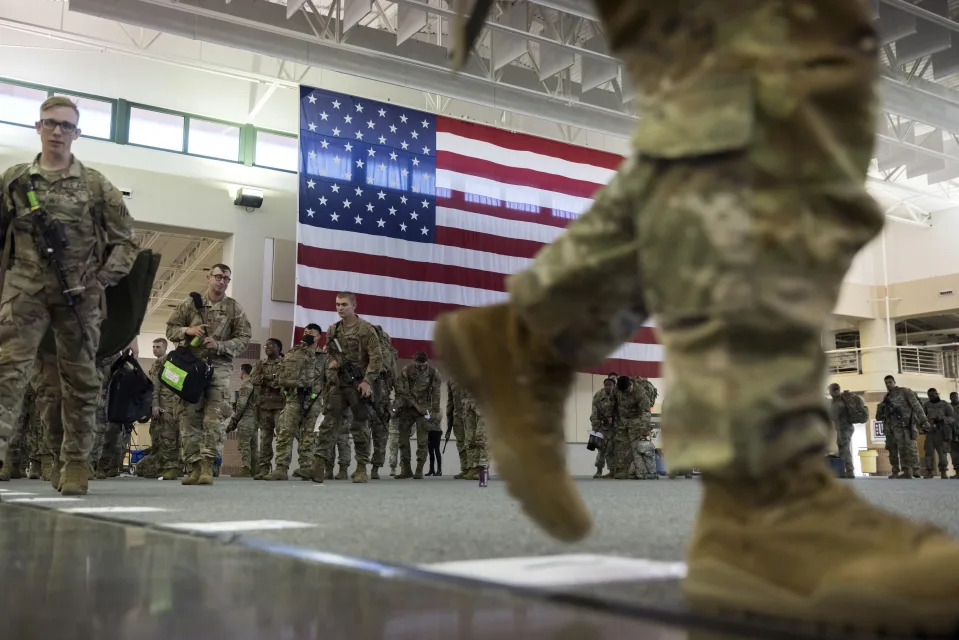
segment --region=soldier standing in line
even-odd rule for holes
[[[238,448],[243,466],[239,472],[232,474],[233,478],[249,478],[253,476],[257,466],[257,426],[255,404],[255,388],[251,380],[252,365],[245,363],[241,365],[240,379],[241,383],[233,408],[233,415],[226,432],[238,431]]]
[[[156,456],[156,470],[164,480],[174,480],[180,477],[181,463],[178,444],[179,438],[179,428],[178,415],[180,400],[159,378],[167,358],[168,341],[163,338],[157,338],[151,343],[155,360],[148,374],[154,389],[151,412],[151,441],[150,456]]]
[[[830,407],[830,414],[836,433],[837,444],[839,455],[844,460],[845,470],[844,478],[851,479],[855,478],[854,466],[851,448],[852,436],[855,430],[854,424],[864,422],[868,417],[868,412],[863,420],[857,420],[862,415],[854,415],[866,409],[861,397],[847,391],[843,392],[839,384],[833,382],[828,388],[832,401]]]
[[[595,465],[597,470],[593,477],[602,479],[604,467],[607,463],[607,454],[612,451],[613,429],[613,394],[616,383],[613,378],[607,377],[603,382],[603,388],[595,393],[592,400],[590,423],[593,431],[604,436],[598,441]]]
[[[3,461],[3,465],[0,469],[0,481],[8,481],[23,478],[25,462],[29,455],[27,443],[28,435],[34,416],[35,409],[34,404],[35,396],[29,385],[22,401],[22,407],[16,428],[10,439],[6,455]]]
[[[36,409],[41,425],[44,452],[41,463],[41,479],[49,481],[54,488],[59,487],[60,466],[59,459],[63,438],[62,413],[62,401],[59,372],[56,355],[40,352],[36,357],[30,385],[37,389]]]
[[[394,378],[394,373],[397,363],[396,356],[397,352],[392,346],[390,336],[379,326],[375,327],[380,343],[381,353],[383,360],[383,369],[375,381],[373,388],[373,396],[371,418],[370,422],[371,426],[372,450],[370,479],[379,479],[378,469],[386,464],[386,455],[389,432],[391,394],[393,390]]]
[[[274,452],[274,439],[277,432],[279,416],[285,405],[285,399],[278,381],[278,371],[282,361],[282,343],[274,338],[269,338],[264,345],[265,359],[257,363],[252,370],[251,379],[255,389],[256,407],[259,433],[258,452],[258,470],[254,477],[257,481],[264,479],[271,471]]]
[[[951,445],[951,460],[954,473],[950,478],[959,480],[959,422],[954,426],[953,433],[953,437]],[[955,415],[959,420],[959,393],[955,392],[950,392],[950,404],[953,409]]]
[[[467,479],[466,475],[470,474],[468,440],[466,434],[467,421],[475,411],[475,403],[468,393],[465,388],[451,380],[447,385],[447,396],[446,413],[449,429],[455,437],[460,463],[460,472],[454,475],[454,479]]]
[[[475,402],[463,386],[450,380],[447,389],[447,419],[452,421],[455,429],[455,425],[459,424],[466,444],[466,460],[462,472],[453,477],[458,479],[477,480],[482,467],[489,465],[489,456],[487,446],[486,431],[482,416],[478,412]]]
[[[651,425],[646,415],[653,406],[642,380],[634,380],[624,375],[617,380],[617,387],[614,393],[615,408],[618,422],[615,435],[616,445],[616,467],[614,479],[626,479],[632,463],[635,465],[635,479],[659,479],[656,470],[655,451],[650,440],[651,434]]]
[[[41,479],[42,469],[43,460],[47,450],[43,432],[42,421],[40,415],[38,403],[38,393],[32,380],[28,386],[26,398],[29,405],[30,420],[27,429],[27,447],[29,451],[29,479]]]
[[[326,459],[326,479],[341,480],[349,479],[348,471],[352,461],[351,437],[352,413],[351,409],[345,409],[343,420],[335,431],[335,440],[333,445],[328,449]],[[331,392],[330,388],[338,385],[336,376],[327,375],[327,393]],[[323,357],[328,359],[328,354],[324,351]],[[333,473],[338,462],[339,470]]]
[[[428,451],[428,442],[429,422],[439,413],[441,392],[439,374],[433,365],[428,362],[427,354],[418,351],[414,356],[414,361],[403,368],[400,375],[402,382],[397,384],[397,413],[400,445],[401,473],[396,476],[397,479],[422,479]],[[411,468],[411,456],[409,442],[414,424],[416,428],[417,448],[415,474]],[[466,444],[466,439],[464,434],[464,449]]]
[[[336,439],[336,427],[342,423],[345,411],[348,407],[353,415],[351,430],[356,455],[357,467],[352,476],[353,483],[368,483],[367,467],[370,461],[369,415],[371,410],[372,387],[383,368],[380,344],[375,328],[369,323],[356,315],[356,295],[350,292],[340,292],[336,298],[336,307],[340,320],[329,327],[326,338],[328,376],[335,378],[336,383],[330,387],[323,420],[319,428],[316,445],[317,452],[312,471],[313,481],[321,483],[325,480],[329,451]]]
[[[245,350],[251,337],[251,326],[240,304],[225,294],[231,280],[231,269],[223,264],[215,264],[206,276],[208,287],[196,304],[192,296],[182,301],[172,313],[167,323],[166,337],[172,342],[188,344],[198,359],[211,361],[213,367],[212,378],[202,398],[195,404],[183,404],[180,411],[180,431],[185,463],[191,466],[191,473],[181,482],[186,485],[212,485],[215,460],[221,453],[226,427],[232,414],[229,387],[234,358]]]
[[[893,376],[889,375],[883,378],[888,392],[877,409],[876,419],[883,421],[886,435],[886,447],[890,453],[890,460],[893,472],[889,477],[893,479],[911,479],[919,477],[919,459],[916,439],[920,429],[927,430],[929,425],[924,411],[916,394],[910,389],[897,386]]]
[[[84,166],[71,153],[72,144],[80,135],[78,110],[73,100],[57,95],[43,102],[36,128],[43,150],[32,162],[11,167],[0,180],[0,282],[0,446],[0,458],[6,455],[7,441],[16,426],[27,381],[43,337],[50,328],[54,334],[62,388],[64,438],[60,459],[64,466],[62,493],[77,496],[87,492],[89,455],[99,389],[95,361],[96,348],[99,343],[104,291],[129,273],[137,254],[133,224],[120,192],[98,171]],[[66,237],[66,247],[61,250],[62,273],[58,274],[54,263],[41,252],[40,244],[58,236]]]
[[[934,456],[938,455],[938,468],[942,479],[948,479],[948,462],[947,458],[952,440],[955,427],[955,414],[951,405],[940,398],[938,391],[934,387],[927,391],[928,399],[923,405],[923,409],[928,420],[924,449],[923,478],[931,479],[935,462]]]
[[[317,325],[312,323],[307,325],[300,343],[296,345],[286,354],[280,367],[278,379],[287,401],[278,421],[275,470],[263,479],[270,481],[284,481],[289,479],[289,468],[292,458],[293,441],[297,441],[299,467],[293,474],[304,480],[312,480],[312,463],[315,453],[315,438],[314,431],[324,403],[323,395],[326,388],[326,359],[318,356],[321,348],[319,342],[323,330]]]

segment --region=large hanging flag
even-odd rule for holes
[[[297,283],[295,322],[298,332],[310,322],[326,328],[336,320],[335,293],[350,290],[358,295],[358,313],[369,322],[383,327],[404,359],[420,350],[430,352],[435,317],[444,311],[505,301],[505,277],[526,267],[540,248],[561,234],[565,226],[589,207],[592,195],[614,175],[620,156],[310,87],[301,87]],[[615,372],[659,378],[663,351],[650,327],[645,327],[594,373]]]

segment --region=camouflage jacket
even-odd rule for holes
[[[257,407],[270,410],[281,408],[286,404],[278,378],[278,370],[283,362],[282,356],[272,360],[267,359],[257,362],[253,367],[250,378],[256,389]]]
[[[422,365],[412,363],[405,366],[400,373],[406,384],[397,386],[398,401],[402,393],[401,408],[413,409],[417,405],[430,413],[432,419],[439,415],[441,390],[439,374],[433,365],[429,363]]]
[[[950,403],[940,399],[939,403],[928,400],[923,403],[923,408],[932,430],[937,430],[946,431],[951,436],[955,419],[955,414]]]
[[[153,399],[152,403],[154,407],[159,407],[168,412],[176,405],[178,398],[165,384],[161,382],[159,378],[168,356],[164,356],[155,360],[148,374],[150,379],[154,386]]]
[[[447,385],[447,397],[446,410],[447,418],[455,420],[457,417],[471,413],[476,411],[475,401],[463,386],[458,384],[451,380]]]
[[[39,154],[32,163],[16,165],[3,173],[0,197],[0,246],[4,244],[8,228],[12,225],[13,259],[7,282],[28,293],[36,293],[44,286],[45,276],[53,273],[50,263],[42,257],[34,239],[32,219],[24,190],[25,181],[33,177],[40,206],[51,218],[61,223],[67,239],[63,260],[69,287],[89,287],[114,285],[130,271],[138,253],[132,219],[123,201],[122,195],[100,172],[86,167],[75,157],[66,173],[44,171],[40,167]]]
[[[620,421],[646,420],[649,416],[652,406],[644,385],[634,380],[627,391],[622,391],[617,387],[613,392],[616,417]]]
[[[590,422],[592,430],[597,431],[603,431],[609,429],[612,425],[614,409],[615,393],[607,393],[605,389],[601,389],[594,394],[592,401],[592,408],[590,418]]]
[[[214,351],[203,346],[190,348],[200,359],[209,359],[214,363],[231,364],[234,358],[244,352],[252,336],[252,328],[242,307],[236,300],[227,296],[218,301],[211,301],[205,291],[201,297],[203,305],[202,310],[197,309],[191,297],[184,299],[171,314],[167,322],[166,336],[172,343],[189,345],[193,338],[185,334],[186,329],[203,324],[208,325],[205,335],[217,341],[217,347]]]
[[[232,422],[237,423],[244,420],[256,419],[255,407],[256,403],[255,388],[251,377],[242,381],[234,403]]]
[[[361,318],[357,318],[358,322],[351,327],[347,327],[342,321],[336,322],[328,328],[326,335],[326,345],[329,356],[336,359],[342,358],[358,366],[364,373],[363,381],[371,385],[382,372],[384,365],[379,336],[374,326]],[[337,341],[344,352],[340,355],[336,346],[332,344],[333,340]]]
[[[921,427],[925,429],[928,423],[922,406],[916,394],[910,389],[902,387],[895,387],[892,391],[888,392],[877,409],[876,418],[883,421],[891,427],[903,427],[913,429]]]

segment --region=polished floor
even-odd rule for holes
[[[481,490],[473,483],[443,478],[419,482],[383,480],[363,486],[346,483],[269,483],[222,478],[212,487],[188,488],[172,482],[120,478],[92,483],[90,496],[63,500],[43,482],[22,480],[0,484],[0,627],[8,638],[351,638],[661,638],[824,637],[818,632],[784,627],[702,619],[685,611],[678,586],[682,549],[699,497],[699,481],[622,482],[582,480],[578,483],[597,516],[596,533],[586,542],[570,547],[551,542],[521,516],[499,482]],[[959,480],[900,483],[871,479],[856,482],[864,495],[897,511],[934,520],[959,534]]]

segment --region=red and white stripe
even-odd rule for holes
[[[504,277],[527,267],[540,248],[560,235],[567,224],[590,206],[593,193],[613,177],[621,156],[438,116],[436,147],[437,179],[436,243],[432,244],[298,225],[296,324],[299,329],[312,322],[326,328],[338,319],[334,309],[335,293],[346,289],[359,295],[358,312],[366,320],[379,325],[390,335],[402,358],[421,350],[430,352],[434,321],[438,314],[460,308],[492,304],[506,300]],[[659,378],[663,354],[652,327],[646,326],[593,373],[615,372]],[[527,209],[533,205],[541,208],[535,214]]]

